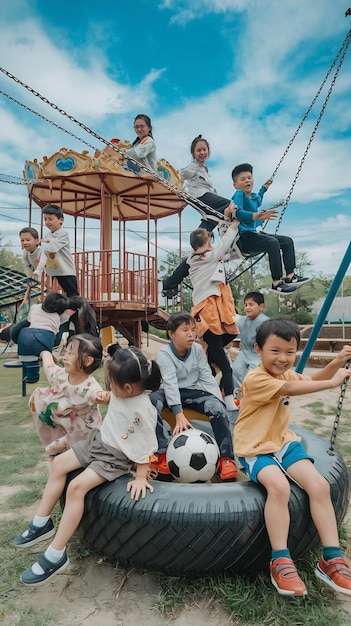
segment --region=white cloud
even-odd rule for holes
[[[230,176],[231,169],[237,162],[248,161],[253,163],[257,187],[271,174],[317,90],[338,48],[338,32],[342,41],[345,24],[331,0],[320,0],[317,10],[313,3],[300,4],[293,0],[267,2],[224,0],[164,0],[160,5],[174,20],[201,19],[205,13],[225,13],[226,35],[232,43],[232,71],[227,83],[207,96],[175,103],[173,111],[153,117],[158,153],[179,168],[190,160],[189,145],[194,136],[201,133],[209,139],[211,146],[210,172],[219,193],[229,197],[233,192]],[[57,30],[57,37],[49,36],[38,20],[17,17],[12,13],[11,21],[0,23],[0,54],[7,69],[48,98],[104,136],[131,137],[131,113],[141,107],[151,110],[157,98],[157,84],[164,79],[165,71],[160,54],[160,68],[150,68],[135,86],[110,75],[109,60],[105,55],[96,24],[94,44],[83,48],[68,49],[64,32]],[[338,267],[340,250],[350,233],[349,178],[351,119],[349,88],[350,61],[347,57],[293,193],[292,202],[307,208],[304,220],[296,220],[289,205],[284,221],[284,232],[291,231],[298,249],[309,251],[316,267],[329,273]],[[5,100],[0,104],[1,134],[0,149],[1,171],[21,177],[24,160],[51,154],[62,146],[83,150],[84,145],[20,109],[15,109]],[[280,168],[265,202],[270,203],[287,196],[316,119],[313,112]],[[97,141],[1,74],[0,88],[95,145]],[[26,206],[26,190],[0,184],[0,204],[6,206]],[[177,237],[162,232],[177,229],[177,220],[167,219],[159,228],[159,246],[166,250],[177,248]],[[319,221],[318,201],[330,199],[332,217],[328,223]],[[200,219],[194,210],[188,208],[182,228],[196,227]],[[238,37],[230,38],[230,27],[238,13],[243,25]],[[20,223],[1,221],[0,232],[18,232]],[[95,220],[88,239],[89,244],[98,246]],[[323,41],[327,44],[323,53],[315,56],[314,48]],[[144,245],[137,237],[135,245],[140,251]],[[24,10],[17,12],[18,16],[26,15]],[[188,239],[187,233],[183,238],[186,246]],[[307,73],[309,58],[312,65]]]
[[[6,23],[0,26],[0,57],[6,61],[6,70],[59,106],[74,116],[96,121],[111,113],[116,115],[133,110],[142,101],[147,106],[153,98],[153,85],[163,70],[151,70],[136,87],[112,80],[108,75],[107,62],[100,50],[90,47],[86,52],[83,65],[80,61],[79,50],[75,50],[66,43],[64,35],[61,30],[55,40],[51,39],[34,19],[26,19],[18,22],[12,29]],[[6,82],[7,87],[12,91],[13,84]],[[28,96],[20,92],[23,99],[28,100]]]

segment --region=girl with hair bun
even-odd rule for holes
[[[40,555],[37,561],[21,575],[22,583],[29,586],[39,586],[68,567],[69,561],[66,551],[66,544],[80,523],[84,510],[84,498],[89,491],[107,481],[113,481],[126,474],[131,474],[131,479],[127,485],[127,490],[134,501],[145,497],[147,490],[154,491],[148,480],[150,468],[149,461],[158,447],[156,435],[157,411],[150,401],[149,392],[158,389],[161,379],[159,367],[155,361],[148,361],[141,351],[133,347],[121,348],[118,344],[109,347],[106,357],[106,372],[111,391],[101,392],[101,401],[110,399],[108,410],[100,429],[93,429],[85,439],[74,443],[70,449],[55,457],[50,466],[50,474],[36,514],[27,529],[14,540],[13,545],[19,548],[28,548],[53,536],[55,531],[51,515],[65,488],[67,476],[70,472],[84,468],[67,486],[65,506],[55,537],[45,553]]]

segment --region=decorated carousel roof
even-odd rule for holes
[[[25,163],[24,176],[28,186],[29,194],[33,201],[41,207],[51,203],[60,205],[65,214],[100,219],[104,203],[112,206],[112,219],[121,221],[134,220],[157,219],[181,212],[187,204],[172,191],[172,185],[181,190],[181,182],[178,172],[163,158],[158,163],[158,174],[164,178],[170,188],[166,188],[158,179],[140,169],[136,174],[136,166],[108,146],[101,152],[97,152],[92,157],[86,149],[81,153],[63,147],[49,157],[44,156],[41,163],[36,159]],[[119,146],[124,150],[129,146],[128,142],[120,142]]]

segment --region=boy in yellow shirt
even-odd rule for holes
[[[351,357],[351,346],[345,346],[333,361],[310,377],[297,373],[291,369],[294,365],[300,338],[299,326],[294,322],[284,319],[269,319],[261,324],[256,334],[256,348],[262,363],[254,370],[248,373],[244,380],[239,415],[234,428],[234,445],[236,453],[250,479],[263,485],[267,492],[264,515],[267,530],[272,549],[272,559],[270,565],[271,580],[280,595],[306,596],[307,591],[295,568],[287,544],[290,521],[288,505],[290,494],[289,478],[298,483],[305,491],[309,498],[311,516],[319,534],[323,547],[322,554],[315,571],[316,575],[335,591],[351,595],[351,571],[341,552],[334,509],[331,501],[329,484],[313,465],[313,459],[308,455],[296,434],[288,428],[290,413],[289,397],[337,387],[351,374],[349,370],[343,367]]]

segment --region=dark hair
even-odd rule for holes
[[[70,336],[67,342],[67,347],[74,341],[78,341],[78,365],[83,372],[87,374],[91,374],[101,366],[103,358],[103,350],[100,338],[84,333]],[[91,357],[95,360],[89,366],[84,363],[85,357]]]
[[[47,313],[57,313],[60,315],[67,309],[68,301],[67,297],[59,293],[53,292],[55,293],[48,293],[45,298],[42,304],[42,310]]]
[[[26,233],[31,234],[34,239],[39,239],[39,234],[37,230],[35,228],[31,227],[25,227],[21,229],[19,233],[19,236]]]
[[[199,141],[204,141],[207,146],[209,152],[210,154],[210,146],[208,141],[204,138],[203,138],[201,134],[196,137],[193,140],[190,147],[190,151],[193,157],[194,157],[194,151],[196,146]]]
[[[69,298],[67,308],[76,311],[70,318],[74,325],[76,333],[84,333],[96,336],[99,334],[97,323],[96,315],[94,310],[89,303],[87,299],[78,295],[76,295]]]
[[[249,299],[251,299],[259,305],[264,304],[265,300],[264,299],[264,295],[260,292],[253,291],[246,294],[244,298],[244,303]]]
[[[193,250],[195,251],[206,243],[206,241],[208,238],[208,233],[207,229],[203,228],[198,228],[191,232],[190,237],[190,244]]]
[[[183,324],[190,325],[195,325],[195,321],[193,317],[189,313],[185,311],[180,312],[171,314],[166,324],[166,330],[168,338],[169,336],[169,332],[173,333],[177,330],[179,326]]]
[[[156,361],[152,360],[148,361],[143,353],[137,348],[133,346],[127,347],[122,347],[118,344],[114,344],[108,348],[115,348],[109,351],[111,358],[107,363],[107,375],[109,384],[114,384],[121,388],[126,384],[135,384],[143,391],[147,390],[156,391],[159,387],[161,383],[161,375],[159,367]]]
[[[253,173],[253,168],[251,164],[247,163],[243,163],[234,167],[232,171],[232,179],[235,183],[236,178],[240,173],[244,172],[248,172]]]
[[[264,321],[258,328],[256,335],[256,342],[259,348],[262,349],[269,336],[274,335],[288,342],[295,338],[297,344],[297,348],[299,347],[300,339],[300,330],[298,324],[291,320],[279,318],[275,318]]]
[[[60,206],[48,204],[50,205],[45,206],[42,211],[43,215],[45,214],[50,215],[54,215],[59,219],[63,218],[65,216],[64,215],[62,210]]]
[[[145,114],[139,114],[135,116],[134,121],[134,126],[137,119],[141,119],[145,121],[145,122],[149,128],[149,130],[148,135],[153,138],[152,131],[152,125],[151,120],[149,116]],[[133,146],[141,141],[139,137],[137,137],[132,144]]]

